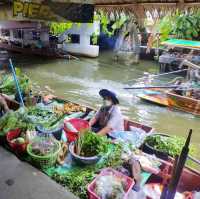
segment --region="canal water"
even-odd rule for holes
[[[14,61],[16,65],[21,67],[31,78],[32,80],[38,82],[43,88],[47,85],[55,91],[55,94],[66,98],[73,101],[94,107],[98,107],[101,105],[102,101],[97,92],[102,88],[106,88],[116,92],[120,100],[120,105],[124,115],[138,122],[154,127],[157,132],[175,135],[186,136],[191,127],[194,131],[192,141],[196,143],[200,147],[200,118],[195,117],[192,115],[177,111],[173,111],[168,109],[143,102],[138,99],[136,95],[142,91],[127,91],[122,88],[128,86],[127,81],[131,79],[137,80],[145,75],[145,72],[152,73],[158,73],[158,66],[156,62],[150,61],[140,61],[140,63],[129,66],[114,62],[112,58],[112,53],[108,52],[103,52],[98,59],[81,58],[78,60],[69,60],[56,59],[58,60],[50,59],[44,59],[36,57],[25,57],[17,56]],[[167,80],[163,78],[157,80],[159,84]],[[133,80],[132,83],[136,83]]]

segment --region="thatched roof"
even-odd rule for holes
[[[149,11],[152,15],[153,16],[155,12],[160,16],[164,16],[167,12],[174,12],[178,9],[182,10],[195,9],[199,9],[200,7],[200,0],[94,0],[96,10],[102,10],[106,12],[108,14],[118,12],[123,12],[133,14],[141,23],[146,16],[146,12]]]
[[[200,8],[200,1],[198,0],[94,0],[96,8],[97,9],[103,9],[108,12],[119,10],[120,11],[124,11],[139,12],[155,10],[155,9],[160,10],[165,10],[163,11],[170,10],[176,10],[177,8],[182,9],[187,9],[194,8],[192,9]]]

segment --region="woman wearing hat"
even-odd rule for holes
[[[103,104],[102,106],[96,114],[90,121],[89,124],[93,131],[100,135],[104,136],[113,131],[124,131],[124,120],[122,114],[118,105],[119,104],[119,100],[117,99],[116,94],[106,89],[101,89],[103,90],[100,90],[99,94],[103,99]]]

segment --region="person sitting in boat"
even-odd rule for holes
[[[199,84],[200,84],[200,70],[198,69],[191,69],[189,72],[189,81],[192,82]]]
[[[124,131],[124,120],[122,114],[118,105],[119,104],[119,100],[117,99],[116,94],[106,89],[101,89],[103,90],[100,90],[99,94],[103,99],[103,105],[96,114],[90,121],[89,124],[92,130],[93,131],[100,135],[104,136],[113,131]]]

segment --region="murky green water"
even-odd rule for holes
[[[153,127],[159,132],[177,135],[185,136],[190,128],[194,129],[193,138],[193,142],[197,143],[200,148],[200,119],[188,114],[181,112],[168,110],[167,108],[160,107],[142,102],[136,97],[137,91],[132,92],[121,89],[128,84],[124,83],[131,79],[136,79],[144,76],[144,72],[156,73],[158,71],[158,67],[155,62],[145,61],[141,61],[139,65],[125,66],[125,65],[113,62],[111,53],[104,52],[98,59],[79,58],[81,60],[73,60],[69,61],[65,60],[54,60],[37,58],[25,58],[19,57],[14,60],[18,63],[17,65],[22,67],[33,80],[38,82],[42,86],[48,85],[55,90],[56,94],[64,97],[67,99],[72,100],[83,104],[98,107],[101,103],[101,99],[98,94],[98,91],[103,88],[111,89],[116,92],[120,99],[121,104],[121,108],[124,114],[132,119]]]

